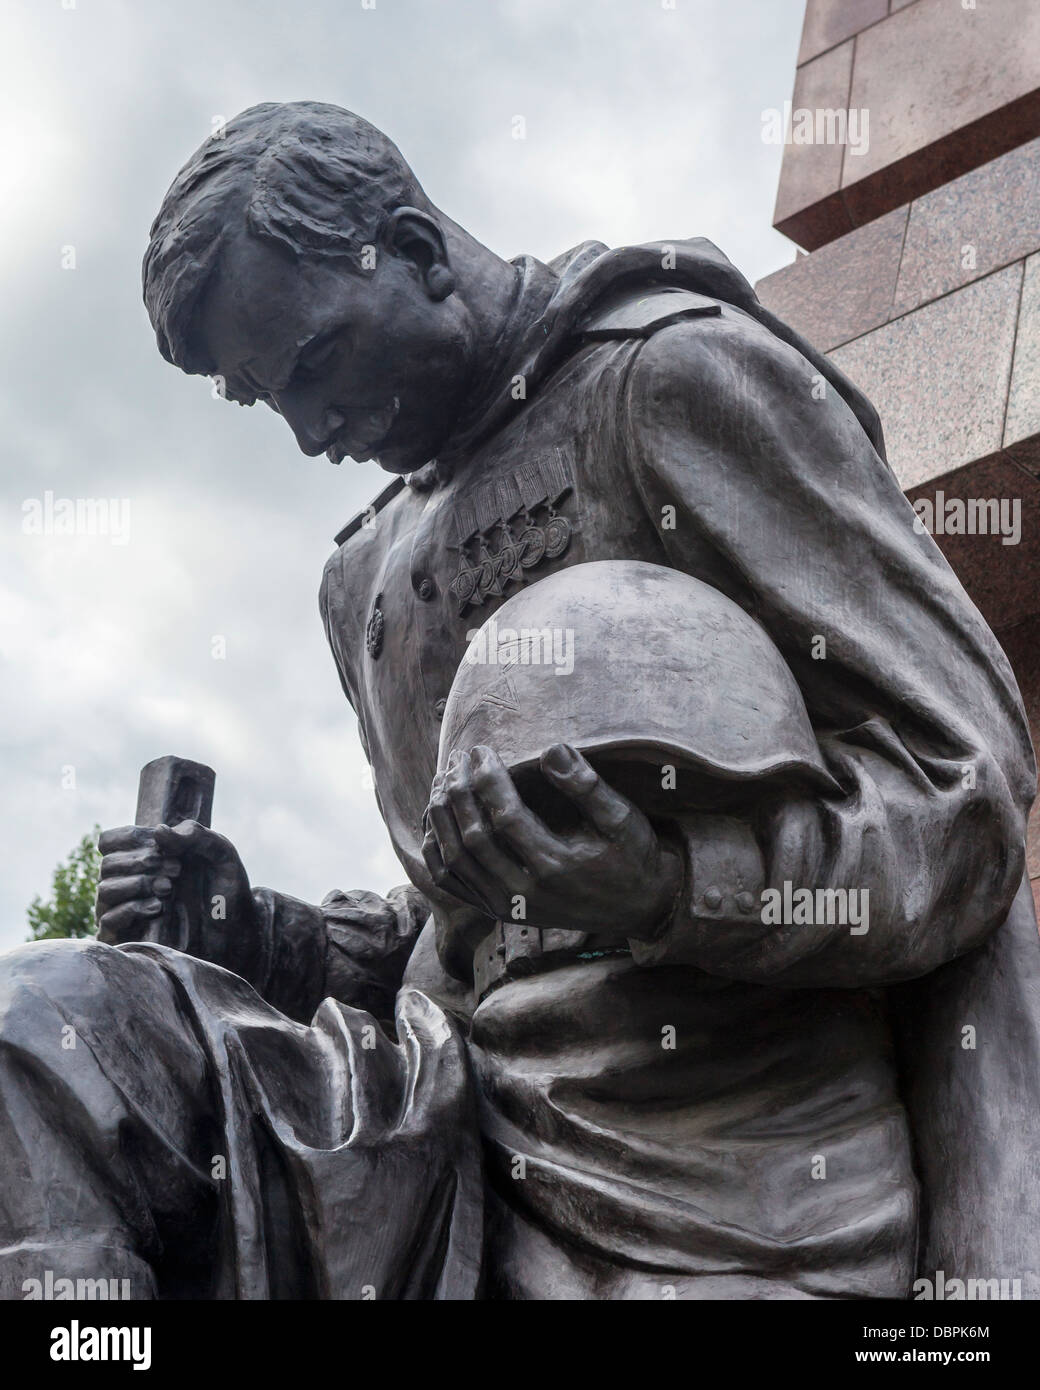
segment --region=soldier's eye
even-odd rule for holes
[[[309,345],[300,355],[294,375],[306,379],[317,375],[332,363],[339,351],[340,345],[339,335],[332,335]]]

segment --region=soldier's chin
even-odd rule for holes
[[[428,451],[387,438],[374,448],[369,458],[386,471],[396,474],[406,474],[416,471],[429,461]]]
[[[396,475],[405,475],[413,472],[422,466],[422,462],[414,462],[389,456],[384,451],[377,455],[373,455],[371,460],[384,470]]]

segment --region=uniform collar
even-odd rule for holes
[[[760,303],[750,284],[714,244],[702,237],[611,249],[598,242],[585,242],[547,264],[523,255],[512,262],[518,272],[516,295],[502,333],[489,358],[488,366],[473,390],[433,470],[435,477],[447,477],[464,457],[522,407],[581,341],[581,329],[599,302],[626,289],[638,294],[656,286],[688,289],[741,309],[803,355],[849,404],[881,458],[885,458],[883,437],[877,413],[863,393],[834,364]],[[517,401],[513,383],[522,377],[525,397]]]

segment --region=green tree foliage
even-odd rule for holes
[[[28,908],[29,941],[91,936],[96,933],[95,902],[101,859],[97,844],[100,827],[95,825],[92,832],[85,835],[63,863],[58,865],[53,874],[50,901],[44,901],[37,895]]]

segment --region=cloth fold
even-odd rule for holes
[[[308,1027],[294,1022],[263,1001],[239,976],[159,945],[139,943],[117,948],[88,941],[27,946],[5,954],[0,971],[0,1141],[10,1160],[0,1190],[0,1294],[18,1299],[29,1277],[132,1278],[132,1297],[258,1299],[473,1299],[479,1278],[482,1236],[482,1189],[472,1086],[464,1043],[453,1021],[420,991],[405,988],[397,997],[395,1043],[370,1015],[327,998]]]

